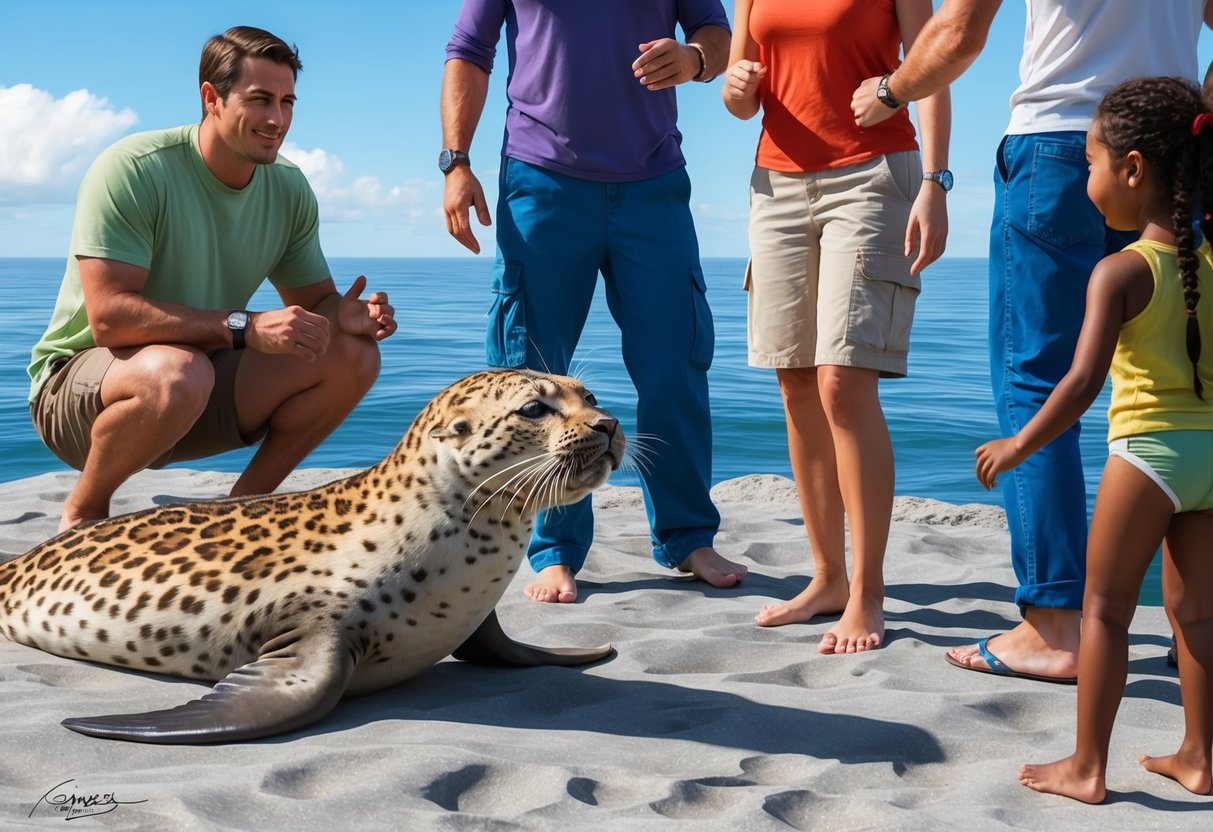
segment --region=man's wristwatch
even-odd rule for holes
[[[696,51],[698,57],[699,69],[697,73],[693,76],[691,80],[706,83],[714,80],[715,76],[706,76],[707,65],[706,56],[703,48],[698,43],[688,42],[686,45]]]
[[[245,332],[250,320],[250,315],[248,311],[244,310],[233,310],[228,315],[226,319],[226,324],[232,335],[233,348],[237,350],[244,349],[246,345],[245,336]]]
[[[891,109],[898,109],[903,105],[894,96],[889,87],[889,80],[892,74],[887,72],[880,80],[876,92],[877,99],[883,104]]]
[[[954,183],[953,175],[951,171],[947,169],[940,169],[942,170],[923,172],[923,180],[934,182],[940,186],[945,192],[949,192],[952,188]]]
[[[442,149],[439,154],[438,159],[438,165],[439,169],[444,175],[448,174],[457,165],[466,165],[470,166],[470,160],[469,155],[465,151],[453,149]]]

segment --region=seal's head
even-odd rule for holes
[[[490,370],[466,377],[445,390],[421,414],[404,442],[406,447],[413,441],[429,444],[439,470],[449,472],[485,500],[504,496],[527,512],[575,502],[603,483],[622,461],[627,443],[616,419],[598,406],[595,397],[575,378],[522,370]]]

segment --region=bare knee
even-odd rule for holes
[[[817,387],[817,367],[798,367],[796,368],[778,368],[776,372],[782,396],[786,407],[792,410],[805,403],[816,403],[819,399],[819,393]]]
[[[829,420],[834,426],[845,429],[854,429],[872,416],[874,407],[878,412],[879,404],[876,388],[876,374],[872,371],[843,367],[825,366],[818,368],[817,384],[823,408]]]
[[[1098,621],[1108,628],[1127,631],[1136,609],[1137,603],[1136,597],[1120,597],[1116,595],[1102,593],[1088,587],[1083,599],[1082,616],[1084,622]]]
[[[333,339],[326,354],[323,369],[323,383],[352,407],[361,400],[377,380],[381,365],[381,357],[378,342],[371,338],[363,336],[353,336],[343,333]]]
[[[123,388],[130,392],[126,398],[137,400],[154,419],[179,421],[191,425],[205,409],[214,385],[214,369],[206,354],[196,349],[167,345],[156,345],[142,349],[123,366]]]

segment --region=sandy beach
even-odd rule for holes
[[[1097,808],[1029,791],[1015,781],[1019,763],[1054,760],[1072,750],[1075,688],[964,672],[944,663],[943,650],[1017,623],[1004,519],[998,509],[899,497],[887,557],[887,646],[869,654],[824,657],[815,645],[834,619],[773,629],[758,628],[752,618],[765,601],[791,598],[807,580],[810,554],[791,481],[768,475],[721,482],[713,492],[724,517],[717,548],[749,565],[751,575],[738,589],[718,590],[665,571],[653,564],[639,489],[608,486],[596,494],[597,534],[575,606],[536,605],[521,596],[525,568],[497,608],[504,629],[519,640],[548,645],[614,644],[616,656],[586,668],[493,669],[446,660],[407,684],[343,703],[317,726],[266,740],[208,747],[147,746],[86,738],[58,725],[66,717],[167,708],[206,693],[206,685],[67,660],[0,639],[0,685],[8,716],[0,729],[0,828],[51,828],[69,818],[64,802],[79,807],[78,827],[125,829],[678,829],[1209,829],[1213,802],[1139,768],[1137,755],[1171,753],[1183,727],[1177,676],[1163,661],[1170,633],[1161,608],[1140,608],[1132,630],[1129,684],[1112,741],[1108,803]],[[22,553],[53,533],[75,474],[48,474],[0,485],[0,560]],[[235,475],[173,470],[138,474],[119,491],[114,512],[225,494]],[[295,490],[335,478],[339,471],[298,472],[283,490]]]

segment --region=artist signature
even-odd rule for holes
[[[46,806],[50,812],[61,814],[64,820],[70,820],[106,814],[123,805],[131,805],[147,802],[147,800],[120,800],[114,792],[86,794],[78,793],[78,786],[72,785],[70,791],[66,787],[76,782],[74,778],[56,785],[43,795],[31,810],[28,817],[32,817],[42,806]]]

